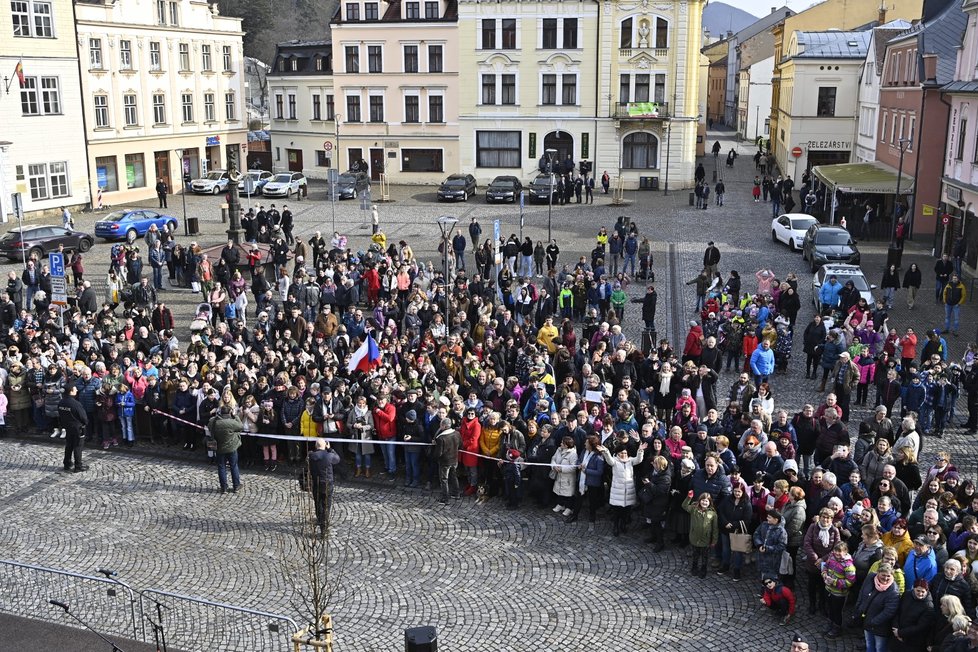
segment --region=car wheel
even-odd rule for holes
[[[793,252],[797,250],[793,239],[789,238],[788,244],[789,250]]]
[[[818,266],[815,261],[814,257],[812,257],[810,263],[810,269],[813,274],[817,272],[818,268]]]
[[[467,192],[465,193],[463,193],[463,197],[462,200],[463,202],[467,202],[469,196]]]
[[[138,236],[136,229],[130,228],[126,233],[126,241],[130,243],[135,242]]]
[[[352,195],[352,199],[357,199],[358,197],[358,191],[355,189],[354,188]]]
[[[217,186],[215,186],[212,191],[212,194],[216,196],[217,195],[220,193],[220,188]]]
[[[44,250],[40,247],[32,247],[28,252],[28,258],[35,258],[39,261],[43,260],[44,254]]]
[[[93,241],[89,240],[85,238],[79,240],[78,250],[82,253],[85,253],[89,251],[93,245]]]
[[[772,230],[771,234],[772,240],[775,244],[776,242],[777,244],[778,240],[775,230]]]

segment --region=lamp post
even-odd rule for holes
[[[450,329],[450,317],[449,310],[450,298],[449,294],[450,290],[449,255],[450,242],[449,238],[458,222],[457,218],[448,215],[438,216],[436,221],[439,227],[442,237],[442,241],[445,283],[444,300],[444,315],[446,326],[446,335]]]
[[[893,219],[893,225],[891,235],[891,248],[897,248],[896,230],[898,217],[897,214],[897,208],[900,197],[902,177],[902,172],[905,153],[910,145],[910,140],[901,138],[898,142],[900,152],[898,174],[896,185],[896,196],[894,200]]]
[[[554,157],[557,153],[557,149],[549,148],[545,150],[548,162],[548,170],[550,178],[548,210],[548,242],[552,242],[552,216],[553,196],[555,188],[555,177],[553,168],[554,162]]]
[[[189,237],[189,226],[187,220],[186,197],[187,188],[184,179],[184,149],[175,149],[174,151],[178,158],[180,163],[179,170],[179,181],[182,188],[181,194],[183,211],[183,218],[184,232],[185,236]]]
[[[664,178],[663,195],[667,196],[669,192],[669,178],[670,164],[671,142],[671,126],[672,122],[670,118],[666,124],[667,131],[666,154],[666,166]]]

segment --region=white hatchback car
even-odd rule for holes
[[[801,250],[805,235],[810,226],[819,222],[815,218],[805,213],[789,213],[783,214],[772,220],[771,228],[772,240],[776,242],[782,242],[788,245],[792,251]]]

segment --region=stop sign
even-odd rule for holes
[[[791,150],[791,154],[796,158],[797,158],[803,155],[803,151],[801,147],[795,147]]]

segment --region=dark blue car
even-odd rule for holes
[[[111,212],[95,224],[95,235],[106,240],[131,240],[144,235],[154,223],[160,231],[165,228],[176,230],[178,222],[176,217],[162,214],[150,209],[135,208],[131,209],[124,209]]]

